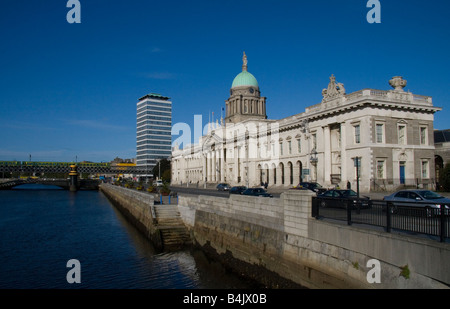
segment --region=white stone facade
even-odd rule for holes
[[[394,77],[390,82],[394,90],[383,90],[365,89],[349,94],[345,93],[344,85],[336,82],[332,75],[328,87],[322,91],[323,99],[321,103],[309,107],[302,113],[278,120],[263,119],[260,114],[254,118],[248,116],[240,117],[232,112],[243,113],[244,108],[235,108],[227,113],[228,119],[239,119],[239,122],[226,122],[209,130],[207,135],[201,137],[199,143],[183,149],[172,148],[172,184],[197,184],[202,185],[226,182],[232,185],[258,186],[263,182],[267,182],[269,187],[289,188],[303,181],[315,181],[326,187],[339,186],[344,189],[349,181],[352,188],[356,189],[358,169],[360,191],[391,190],[404,186],[416,186],[434,189],[435,182],[433,128],[434,113],[442,109],[433,106],[431,97],[417,95],[403,91],[407,82],[400,77]],[[360,166],[356,167],[355,158],[359,158]]]

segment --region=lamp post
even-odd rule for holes
[[[313,148],[311,152],[310,161],[310,162],[314,167],[314,169],[315,179],[313,180],[317,181],[317,164],[318,160],[317,156],[317,152],[315,148]]]
[[[360,196],[359,183],[359,178],[360,170],[359,172],[360,166],[360,159],[359,157],[355,157],[356,176],[357,192],[357,196],[358,200]]]
[[[208,157],[207,150],[210,150],[205,147],[210,138],[205,136],[203,137],[202,138],[202,155],[204,160],[204,164],[205,166],[204,171],[202,168],[202,172],[204,177],[204,187],[206,190],[208,178]]]
[[[159,159],[157,159],[158,165],[158,179],[160,180],[161,179],[160,166],[161,158]]]

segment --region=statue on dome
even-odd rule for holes
[[[247,71],[247,62],[248,64],[246,53],[245,55],[245,51],[244,50],[243,57],[243,64],[242,69],[243,71]]]

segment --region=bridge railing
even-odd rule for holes
[[[428,235],[436,238],[441,242],[447,242],[450,238],[450,205],[441,204],[439,208],[425,207],[426,204],[421,205],[424,207],[410,206],[400,202],[396,202],[395,206],[385,201],[379,200],[374,200],[354,199],[344,201],[336,199],[328,199],[320,197],[313,197],[312,202],[312,216],[317,219],[325,219],[345,222],[349,225],[357,224],[371,226],[382,227],[388,233],[392,232],[393,230],[419,234]]]
[[[19,165],[15,166],[11,165],[0,165],[0,173],[70,173],[70,166],[66,166],[62,165],[58,166],[34,165],[24,166],[26,165]],[[78,166],[78,173],[103,174],[130,174],[139,175],[148,174],[150,171],[147,169],[140,167],[130,166],[132,167],[125,167],[103,166]]]

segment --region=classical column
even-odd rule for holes
[[[201,182],[205,182],[206,184],[206,179],[205,179],[207,176],[207,157],[206,154],[203,158],[202,163],[202,178]]]
[[[238,172],[239,168],[238,167],[238,162],[239,150],[238,146],[236,146],[234,147],[233,156],[234,165],[233,170],[233,179],[237,184],[239,175]]]
[[[212,169],[213,165],[212,160],[212,152],[209,152],[208,155],[208,177],[207,175],[208,182],[212,182],[213,181],[212,178]]]
[[[348,177],[347,172],[347,161],[348,161],[347,157],[347,153],[346,149],[347,145],[346,124],[345,122],[344,122],[340,124],[341,136],[341,143],[340,147],[341,151],[341,182],[345,184],[348,182],[346,181],[351,179],[351,177]]]
[[[217,181],[217,153],[215,149],[212,153],[212,181],[215,182]]]
[[[221,168],[221,182],[226,182],[226,163],[225,159],[226,155],[226,149],[224,148],[225,149],[221,149],[221,154],[222,152],[221,159],[221,163],[222,161]]]
[[[323,128],[324,148],[324,160],[323,164],[324,168],[324,183],[327,184],[331,184],[331,146],[330,127],[328,126],[324,126]]]

